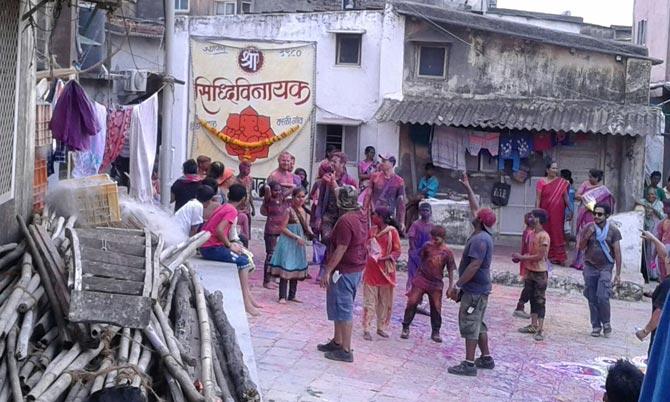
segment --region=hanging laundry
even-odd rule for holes
[[[88,149],[90,142],[89,137],[95,135],[100,129],[97,121],[95,109],[86,94],[83,88],[75,81],[71,80],[65,86],[60,96],[57,101],[49,126],[52,132],[54,138],[61,141],[70,148],[74,150],[84,150]]]
[[[157,142],[158,98],[155,94],[140,104],[133,107],[132,112],[132,118],[129,135],[130,155],[130,167],[129,171],[130,179],[130,195],[138,200],[142,202],[151,202],[153,198],[152,176],[156,153]]]
[[[501,135],[499,141],[499,159],[498,170],[504,170],[506,160],[512,160],[512,168],[513,172],[519,171],[522,158],[529,158],[533,146],[532,139],[529,134],[517,132],[509,132]]]
[[[107,122],[107,109],[104,105],[94,102],[94,106],[96,111],[96,117],[100,129],[95,135],[90,137],[89,149],[86,151],[80,151],[76,152],[74,158],[75,166],[72,172],[73,178],[78,178],[90,176],[98,174],[100,168],[102,164],[106,144]]]
[[[496,133],[472,131],[470,132],[466,146],[467,151],[472,155],[478,155],[482,149],[488,150],[491,156],[497,156],[499,151],[499,140],[500,134]]]
[[[431,152],[432,160],[435,165],[444,168],[455,170],[465,170],[466,166],[465,158],[467,135],[465,130],[446,126],[437,126],[432,139]]]
[[[126,143],[131,122],[132,114],[132,107],[121,107],[117,109],[109,109],[107,116],[107,135],[103,159],[100,171],[105,171],[110,167],[112,162],[120,155],[125,143]]]
[[[552,134],[548,132],[539,132],[534,136],[533,141],[533,150],[537,152],[544,152],[548,151],[553,147],[553,143]]]

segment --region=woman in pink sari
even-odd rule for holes
[[[589,170],[589,179],[581,184],[574,198],[580,202],[576,222],[577,244],[579,244],[579,237],[582,229],[594,221],[592,213],[587,206],[593,207],[597,204],[605,204],[609,205],[611,211],[614,211],[615,203],[615,198],[608,188],[602,184],[604,173],[602,170],[594,169]],[[584,255],[583,251],[579,250],[571,267],[579,270],[583,270],[584,260]]]
[[[559,176],[559,169],[556,162],[547,165],[546,176],[538,181],[536,188],[536,207],[543,209],[548,212],[548,218],[547,223],[543,225],[550,237],[551,241],[548,256],[550,263],[557,265],[565,265],[567,260],[567,256],[565,244],[564,225],[566,218],[566,208],[570,207],[568,192],[569,188],[569,182]],[[568,211],[568,218],[571,219],[572,211]]]

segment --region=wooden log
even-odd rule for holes
[[[215,398],[213,365],[211,332],[207,310],[207,303],[205,298],[204,289],[195,271],[191,268],[190,274],[194,289],[194,295],[198,320],[200,332],[200,348],[201,370],[201,378],[204,388],[204,395],[207,400],[212,400]]]
[[[191,305],[190,277],[184,274],[178,282],[173,303],[174,307],[172,315],[174,324],[173,331],[177,340],[184,348],[186,353],[190,356],[199,356],[199,352],[197,349],[197,342],[193,342],[192,335],[197,333],[197,319],[195,310]],[[195,378],[199,378],[196,366],[186,368],[190,375]]]
[[[71,384],[73,379],[74,371],[82,370],[87,365],[102,352],[106,342],[101,342],[97,348],[88,350],[82,353],[75,359],[71,363],[45,391],[39,394],[36,392],[36,388],[27,396],[27,400],[31,401],[48,402],[54,402],[58,400],[60,396],[64,393]]]
[[[31,355],[21,368],[19,372],[19,378],[22,383],[29,377],[35,367],[39,365],[39,357],[41,356],[36,353]],[[4,374],[2,374],[2,370],[0,368],[0,377],[4,377]]]
[[[167,265],[169,259],[170,259],[185,249],[191,242],[196,240],[205,235],[206,232],[198,232],[196,235],[192,236],[188,239],[181,242],[175,245],[165,248],[160,254],[160,259],[161,263]]]
[[[127,363],[128,359],[130,344],[130,340],[131,328],[123,328],[122,331],[116,358],[117,364],[122,365]],[[112,387],[117,385],[118,370],[113,370],[108,373],[105,383],[105,387]]]
[[[51,239],[54,240],[59,237],[64,227],[65,223],[65,218],[63,217],[59,217],[57,218],[55,226],[51,232]]]
[[[16,357],[20,361],[25,360],[28,356],[28,351],[29,341],[32,334],[35,315],[34,310],[29,310],[24,314],[19,335],[17,340]]]
[[[153,309],[156,320],[162,333],[166,345],[177,362],[181,365],[183,365],[183,361],[181,357],[181,354],[177,339],[175,337],[173,331],[168,322],[168,320],[162,309],[158,303],[153,303]]]
[[[39,346],[46,348],[49,345],[58,337],[58,327],[54,327],[50,330],[40,338],[38,342],[37,342]]]
[[[11,295],[16,287],[20,278],[18,275],[0,294],[0,310],[4,305],[6,301]]]
[[[9,401],[10,393],[10,388],[11,388],[7,383],[6,386],[4,386],[0,392],[0,401]]]
[[[232,385],[229,381],[226,374],[223,369],[224,366],[218,357],[218,353],[216,353],[218,344],[215,330],[212,325],[211,332],[212,330],[212,337],[214,341],[212,345],[215,351],[213,354],[213,368],[217,384],[219,388],[220,392],[220,397],[223,402],[236,402],[232,395],[231,390]]]
[[[36,324],[33,332],[35,337],[39,339],[51,329],[55,324],[55,319],[54,321],[52,311],[48,310],[42,314],[40,318]]]
[[[68,402],[86,402],[88,401],[91,394],[92,381],[88,381],[87,383],[83,384],[83,385],[77,394],[72,397],[72,399],[66,398],[65,401]]]
[[[138,369],[143,372],[147,372],[150,363],[152,358],[152,350],[146,347],[143,347],[139,360],[137,364]],[[142,385],[142,381],[140,377],[136,376],[133,380],[131,386],[135,387],[139,387]]]
[[[62,351],[49,365],[45,370],[44,373],[36,384],[30,388],[30,392],[28,394],[28,399],[34,400],[44,392],[60,375],[81,353],[81,349],[79,343],[75,343],[71,349]]]
[[[3,305],[0,314],[0,335],[4,335],[10,316],[15,312],[18,305],[24,292],[24,290],[30,282],[33,270],[31,254],[26,253],[23,258],[20,278],[7,301]]]
[[[85,386],[83,382],[80,380],[74,383],[70,388],[64,400],[69,402],[75,399],[76,397],[81,391]]]
[[[28,294],[24,294],[22,298],[17,307],[17,311],[21,313],[25,313],[30,310],[38,304],[40,300],[44,297],[45,293],[44,287],[40,285],[34,292]]]
[[[36,266],[44,287],[57,325],[59,329],[59,336],[63,342],[70,341],[70,337],[66,327],[63,311],[63,305],[62,307],[56,294],[48,273],[40,256],[35,242],[32,238],[24,220],[20,215],[17,215],[17,219],[22,232],[25,237],[32,255],[35,260]]]
[[[8,253],[3,256],[0,260],[0,271],[4,271],[8,267],[24,255],[26,248],[26,241],[21,241],[18,246]]]
[[[7,347],[8,351],[6,355],[8,370],[9,381],[11,389],[12,398],[14,402],[23,402],[23,395],[19,378],[19,373],[16,359],[14,351],[15,351],[18,331],[15,325],[10,330],[7,337]]]
[[[257,387],[250,377],[247,366],[244,362],[242,353],[236,340],[235,331],[229,322],[223,308],[223,295],[218,291],[207,296],[207,300],[211,309],[214,324],[217,330],[220,335],[219,339],[225,356],[227,365],[235,388],[235,392],[238,399],[248,401],[260,399],[260,395]]]
[[[189,240],[189,244],[181,251],[177,254],[175,258],[167,265],[167,268],[172,271],[181,265],[189,258],[196,254],[198,248],[204,244],[211,236],[209,232],[200,232],[201,236],[194,236]]]
[[[31,225],[29,229],[35,240],[37,246],[41,253],[46,269],[51,273],[54,289],[62,304],[65,308],[69,303],[69,291],[65,279],[65,263],[48,234],[43,227]]]
[[[218,367],[218,371],[220,371],[219,376],[222,376],[225,381],[219,382],[220,387],[221,387],[224,399],[229,397],[227,395],[234,400],[235,386],[232,380],[232,377],[229,371],[226,359],[221,344],[220,336],[213,321],[213,314],[210,307],[210,303],[208,301],[208,315],[212,324],[212,345],[214,350],[213,357],[214,357],[215,375]],[[225,382],[225,388],[223,387]]]
[[[167,383],[171,398],[172,402],[185,402],[184,395],[182,390],[177,381],[173,376],[168,373],[165,378]]]
[[[56,358],[61,345],[57,341],[48,346],[40,356],[39,361],[40,365],[44,368],[48,367],[51,363]]]
[[[37,370],[30,375],[30,377],[23,382],[23,388],[24,394],[28,394],[33,387],[37,384],[44,373],[42,370]]]
[[[104,372],[113,365],[113,357],[110,355],[103,358],[102,362],[98,371],[102,373],[97,375],[92,383],[90,394],[94,393],[102,389],[105,384],[105,380],[107,373]]]
[[[175,270],[172,274],[170,280],[170,284],[166,294],[165,300],[165,304],[163,306],[164,311],[166,316],[169,316],[172,306],[172,301],[176,287],[178,281],[183,272],[181,268]]]
[[[3,254],[10,251],[14,250],[18,245],[18,243],[6,243],[8,244],[0,245],[0,254]]]
[[[17,266],[14,266],[3,272],[0,275],[0,292],[4,292],[17,278],[19,271]]]
[[[7,359],[0,359],[2,360],[0,364],[0,390],[6,387],[5,386],[9,387],[8,386],[8,368]]]
[[[185,370],[181,368],[168,349],[161,341],[154,328],[151,324],[144,329],[144,334],[159,354],[165,367],[168,371],[179,383],[187,399],[192,402],[206,401],[205,399],[195,388]]]
[[[128,360],[128,364],[135,366],[138,364],[141,352],[142,346],[142,342],[143,338],[142,335],[142,331],[138,329],[133,330],[133,331]]]

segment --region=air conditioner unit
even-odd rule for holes
[[[128,70],[124,72],[124,88],[123,86],[125,92],[145,92],[147,84],[148,71],[140,70]]]

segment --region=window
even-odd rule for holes
[[[358,162],[359,146],[359,126],[347,126],[331,124],[317,124],[317,135],[315,147],[315,160],[320,160],[324,158],[327,146],[332,145],[347,154],[350,163]]]
[[[175,0],[175,11],[180,12],[185,12],[189,11],[189,0]]]
[[[422,77],[437,78],[445,78],[446,74],[447,48],[442,46],[428,46],[423,45],[419,46],[418,65],[418,76]]]
[[[637,30],[635,39],[635,43],[639,45],[646,45],[647,22],[647,21],[648,20],[640,20],[637,24]]]
[[[231,2],[217,1],[216,4],[216,15],[235,15],[236,13],[236,2]]]
[[[244,14],[250,14],[251,12],[251,2],[242,2],[241,5],[241,13]]]
[[[337,34],[336,37],[337,45],[336,64],[341,65],[360,65],[361,59],[361,51],[362,35],[358,34]]]

